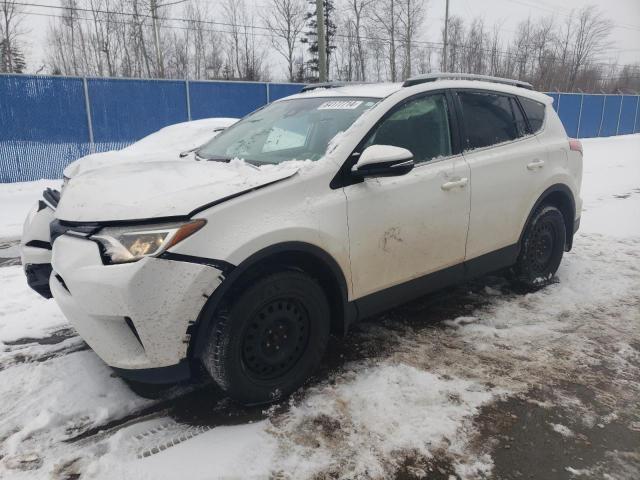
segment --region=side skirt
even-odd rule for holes
[[[358,320],[380,313],[437,290],[495,271],[511,266],[516,262],[519,252],[519,244],[514,244],[448,268],[435,272],[360,298],[353,301],[358,311]]]

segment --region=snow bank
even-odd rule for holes
[[[599,139],[583,139],[584,159],[582,196],[584,201],[581,231],[587,233],[597,232],[618,237],[623,237],[640,234],[640,134],[636,134]]]

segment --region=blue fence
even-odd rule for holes
[[[104,151],[123,147],[167,125],[209,117],[240,117],[271,101],[299,92],[304,85],[250,82],[150,80],[102,78],[81,78],[17,75],[0,75],[0,183],[35,180],[42,178],[61,178],[64,167],[74,160],[91,152]]]
[[[302,84],[246,82],[157,80],[60,77],[19,75],[0,75],[0,183],[35,180],[41,178],[61,178],[63,168],[74,160],[91,152],[110,150],[123,147],[167,125],[185,121],[217,116],[240,117],[271,101],[299,92]],[[549,93],[554,99],[554,106],[570,136],[581,138],[634,133],[640,131],[639,96]]]

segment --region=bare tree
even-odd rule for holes
[[[464,23],[461,17],[453,15],[449,17],[448,24],[448,46],[447,63],[444,67],[445,71],[452,72],[458,72],[462,70],[461,63],[461,55],[464,49]],[[442,29],[442,34],[444,38],[444,29]]]
[[[244,0],[225,0],[223,7],[226,22],[229,26],[229,36],[227,52],[228,65],[235,70],[235,74],[239,79],[248,80],[260,80],[263,75],[262,69],[263,53],[258,47],[256,40],[254,24],[254,16],[248,11]]]
[[[528,18],[520,23],[515,34],[502,38],[500,23],[488,24],[479,17],[465,21],[453,15],[448,21],[449,45],[446,70],[511,77],[529,81],[539,90],[576,90],[593,91],[637,88],[640,71],[638,64],[624,66],[600,58],[607,46],[611,24],[595,7],[584,7],[560,23],[551,16]],[[304,58],[306,51],[301,48],[305,18],[316,17],[305,10],[305,0],[268,0],[271,6],[260,24],[246,0],[225,0],[221,2],[188,2],[177,4],[165,0],[156,2],[162,13],[155,19],[159,26],[158,47],[164,59],[164,76],[168,78],[263,80],[267,78],[267,63],[270,59],[264,39],[269,36],[290,80],[307,81],[314,77],[313,24],[308,23],[311,58]],[[60,0],[61,14],[50,24],[46,64],[50,72],[74,75],[149,77],[162,74],[154,44],[155,39],[149,0]],[[329,12],[326,47],[331,59],[331,75],[344,80],[399,80],[417,72],[428,72],[440,65],[437,59],[439,47],[420,40],[425,24],[426,0],[343,0],[339,10],[334,10],[334,0],[325,0]],[[19,2],[0,0],[0,71],[20,71],[23,67]]]
[[[425,20],[426,5],[425,0],[399,0],[399,17],[400,37],[403,47],[403,63],[402,78],[405,79],[411,76],[412,72],[412,52],[417,34]]]
[[[0,0],[0,72],[21,73],[25,67],[25,62],[24,55],[22,51],[21,37],[27,34],[21,25],[24,18],[21,7],[11,0]]]
[[[572,89],[575,85],[578,73],[585,66],[595,59],[608,45],[607,41],[613,27],[612,22],[602,16],[597,7],[591,5],[582,8],[578,13],[573,36],[573,47],[572,64],[569,79],[569,88]]]
[[[397,62],[396,58],[397,52],[398,28],[400,21],[400,9],[398,4],[398,0],[377,0],[372,13],[373,18],[381,28],[375,30],[382,30],[386,35],[385,41],[387,49],[387,57],[390,81],[394,82],[398,80],[397,69]]]
[[[304,0],[270,0],[267,8],[268,14],[264,16],[264,23],[270,30],[272,34],[273,46],[278,53],[283,56],[287,64],[288,80],[293,82],[295,74],[294,70],[295,56],[295,49],[300,36],[304,29],[306,21],[306,5]]]
[[[356,56],[355,60],[357,68],[356,80],[366,81],[366,66],[367,58],[366,45],[362,37],[368,24],[368,18],[367,13],[375,0],[349,0],[347,7],[347,11],[351,17],[349,20],[352,24],[353,34],[355,41]]]

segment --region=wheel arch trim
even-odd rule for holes
[[[564,219],[567,232],[566,243],[569,250],[572,245],[574,225],[576,210],[576,206],[574,194],[567,184],[560,183],[556,183],[547,188],[538,198],[531,209],[522,228],[518,242],[518,246],[522,246],[522,242],[527,226],[535,212],[549,197],[555,194],[559,194],[567,200],[569,201],[569,206],[572,218],[568,219]]]
[[[348,302],[348,287],[345,275],[338,263],[333,256],[318,246],[304,242],[292,241],[271,245],[254,253],[232,269],[208,299],[201,311],[191,332],[191,337],[188,352],[188,358],[196,358],[204,351],[211,326],[211,320],[215,311],[222,303],[234,286],[252,269],[264,264],[280,255],[289,253],[294,254],[302,253],[313,257],[328,269],[335,280],[340,294],[343,330],[346,331],[349,325],[354,322],[357,317],[357,313],[354,302]]]

